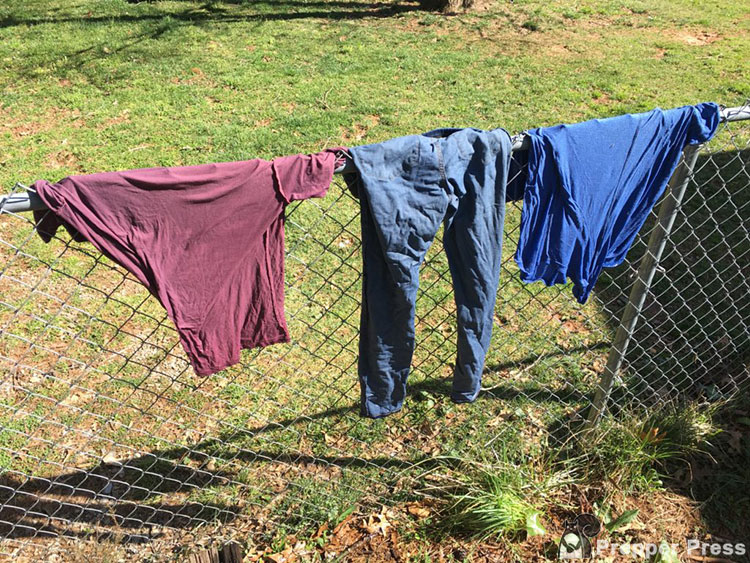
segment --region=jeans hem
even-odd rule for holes
[[[374,409],[370,409],[365,406],[360,412],[360,416],[367,418],[376,419],[383,418],[390,415],[400,412],[402,410],[402,406],[397,406],[399,407],[389,410],[378,409],[373,413]]]
[[[474,394],[460,394],[452,393],[450,397],[452,402],[458,404],[467,403],[471,403],[475,401],[479,394],[478,392]]]

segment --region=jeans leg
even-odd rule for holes
[[[414,348],[414,315],[420,265],[445,215],[448,198],[442,184],[434,142],[425,139],[410,143],[402,152],[392,150],[384,157],[378,147],[351,149],[356,164],[363,160],[378,163],[378,168],[368,175],[366,163],[360,167],[360,194],[363,264],[363,293],[361,315],[360,351],[358,365],[361,388],[361,414],[375,419],[399,411],[406,393],[406,385]],[[412,157],[416,154],[420,156],[415,162]],[[385,149],[392,148],[387,141]]]
[[[414,316],[417,279],[396,281],[388,268],[388,259],[379,242],[367,195],[363,193],[360,197],[362,232],[363,279],[358,366],[361,391],[360,413],[364,417],[379,418],[400,410],[406,393],[406,385],[414,348]]]
[[[448,219],[444,235],[444,244],[452,276],[457,314],[457,356],[451,398],[455,402],[470,402],[475,400],[480,390],[486,354],[489,348],[493,325],[496,296],[501,266],[501,257],[505,204],[505,190],[511,147],[509,138],[504,131],[483,133],[472,138],[473,154],[464,156],[461,162],[446,155],[449,184],[460,194],[454,215]]]

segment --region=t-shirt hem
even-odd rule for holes
[[[266,338],[259,340],[241,340],[241,349],[251,349],[269,346],[275,344],[287,343],[291,341],[289,334],[284,334],[277,337],[270,338]],[[217,363],[205,368],[198,368],[195,363],[191,361],[191,364],[196,374],[202,376],[209,376],[239,363],[240,359],[239,355],[224,362]]]
[[[562,283],[567,283],[567,280],[573,281],[567,274],[564,264],[553,261],[539,263],[537,270],[542,270],[546,273],[540,274],[534,274],[530,273],[523,263],[522,259],[516,254],[514,258],[519,268],[521,280],[525,283],[532,283],[538,281],[544,281],[546,285],[550,286]],[[548,273],[550,266],[554,267],[554,276],[549,276]],[[561,277],[562,281],[554,281]]]
[[[527,274],[521,264],[517,261],[521,273],[520,278],[523,283],[532,283],[540,281],[548,287],[570,283],[574,285],[574,294],[579,293],[582,297],[575,296],[580,303],[585,303],[594,285],[587,282],[581,282],[574,280],[568,276],[566,272],[560,271],[558,276],[540,275],[535,275]],[[543,264],[545,266],[562,266],[554,262],[548,262]]]

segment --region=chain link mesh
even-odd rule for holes
[[[552,448],[576,435],[591,401],[655,217],[649,219],[623,265],[604,274],[588,304],[581,306],[573,299],[570,287],[521,284],[513,258],[521,216],[519,204],[509,204],[504,235],[504,261],[496,309],[496,323],[480,399],[473,405],[453,406],[448,399],[455,352],[455,310],[447,262],[439,236],[422,267],[416,317],[417,340],[407,401],[403,413],[375,422],[358,416],[359,389],[356,371],[361,283],[360,229],[357,204],[338,179],[325,199],[291,205],[287,211],[286,311],[293,343],[244,352],[240,364],[205,379],[193,374],[165,311],[132,276],[87,245],[72,242],[65,234],[43,245],[27,215],[0,216],[0,554],[38,555],[84,539],[125,544],[132,552],[185,545],[211,533],[270,541],[282,531],[309,531],[350,508],[400,503],[417,495],[432,495],[429,483],[445,459],[490,459],[509,437],[505,431],[511,418],[529,449]],[[750,375],[750,128],[746,122],[727,123],[702,152],[610,401],[643,409],[671,398],[688,397],[711,401],[738,391]]]

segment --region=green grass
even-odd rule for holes
[[[665,264],[680,274],[698,270],[695,282],[676,289],[657,279],[665,303],[679,293],[685,304],[669,310],[659,330],[638,333],[646,358],[631,349],[630,374],[614,391],[623,408],[604,420],[584,450],[566,450],[603,367],[618,312],[611,302],[629,283],[622,268],[601,280],[596,299],[581,308],[570,296],[570,289],[522,285],[511,257],[520,218],[517,206],[508,208],[503,272],[483,394],[475,404],[455,406],[446,398],[455,355],[454,307],[445,256],[437,241],[421,274],[414,369],[404,413],[379,422],[359,419],[356,371],[361,263],[357,205],[336,182],[326,199],[288,208],[286,306],[294,344],[243,353],[243,364],[203,380],[189,371],[161,306],[87,245],[44,244],[15,218],[0,218],[0,236],[35,259],[0,245],[0,331],[1,374],[12,389],[1,396],[6,409],[0,429],[5,447],[53,460],[57,465],[0,453],[1,468],[60,480],[79,470],[115,475],[115,466],[98,461],[108,454],[134,467],[119,476],[123,498],[185,514],[190,528],[201,519],[266,518],[280,529],[260,532],[269,543],[289,536],[310,537],[323,522],[334,524],[355,505],[360,513],[376,510],[384,500],[407,503],[435,485],[456,492],[454,519],[468,533],[517,533],[528,511],[569,510],[559,502],[556,475],[578,458],[578,481],[596,501],[609,484],[620,491],[658,491],[683,462],[705,446],[724,388],[711,395],[712,410],[656,411],[650,419],[631,407],[632,396],[655,398],[636,384],[645,378],[654,390],[667,385],[696,399],[706,399],[719,372],[741,373],[743,312],[726,308],[747,301],[740,284],[717,302],[718,278],[704,261],[681,262],[695,246],[687,227],[696,227],[713,263],[722,262],[733,233],[714,230],[699,219],[708,216],[725,225],[737,224],[734,212],[722,204],[723,184],[703,168],[704,189],[687,203],[695,223],[676,228],[679,252],[665,256]],[[443,126],[506,127],[509,131],[709,100],[739,106],[750,93],[746,67],[750,26],[741,2],[725,0],[697,7],[687,0],[492,3],[475,12],[449,17],[418,11],[414,3],[194,1],[9,1],[0,7],[0,191],[42,177],[53,181],[67,174],[273,156],[373,142]],[[724,132],[715,143],[727,175],[742,170]],[[198,490],[176,490],[164,476],[200,482]],[[726,484],[742,480],[742,465],[726,465]],[[670,340],[671,322],[694,347]],[[730,181],[734,201],[743,206],[742,183]],[[748,248],[731,246],[737,271]],[[143,509],[137,515],[158,524],[168,519]],[[734,140],[742,147],[750,130],[737,126]],[[722,341],[709,338],[722,326],[730,327]],[[443,461],[461,458],[469,473]],[[9,373],[14,360],[32,367]],[[707,514],[722,507],[707,500]],[[131,504],[113,507],[128,515]],[[703,498],[717,498],[708,485]],[[200,515],[191,503],[207,505]]]
[[[728,103],[737,102],[749,90],[741,53],[748,51],[747,24],[737,3],[723,2],[699,10],[683,9],[681,2],[662,2],[639,14],[616,2],[586,3],[589,12],[572,21],[561,14],[561,4],[530,2],[493,6],[490,11],[450,18],[431,18],[386,2],[370,10],[344,4],[323,9],[313,4],[158,2],[127,3],[122,0],[90,4],[47,1],[31,7],[23,1],[3,5],[3,108],[7,115],[4,137],[13,166],[2,169],[2,183],[64,173],[285,154],[342,142],[376,141],[445,124],[469,124],[480,127],[503,126],[511,130],[592,116],[713,99]],[[685,29],[720,34],[721,40],[701,46],[692,45],[664,31]],[[544,29],[527,36],[524,21],[531,15]],[[392,7],[392,17],[376,16]],[[20,137],[25,126],[36,132]],[[473,27],[486,22],[486,32]]]

